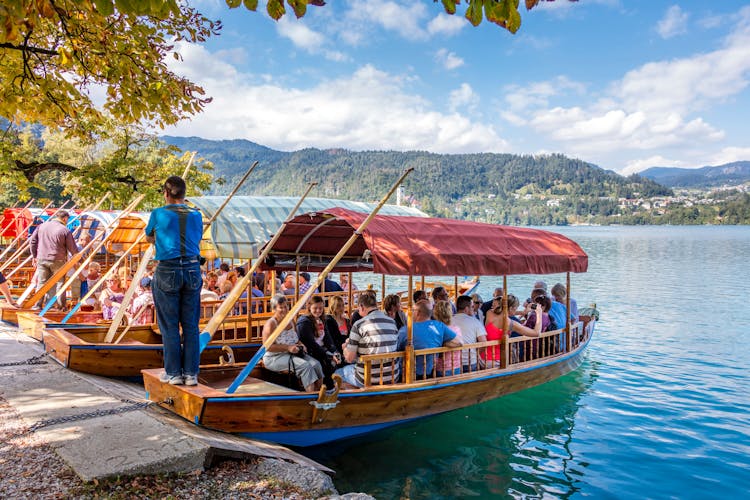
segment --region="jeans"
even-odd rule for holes
[[[177,258],[159,262],[155,272],[152,287],[158,325],[163,339],[165,372],[170,376],[192,375],[197,376],[199,369],[200,352],[199,343],[200,295],[202,280],[200,268],[197,258]],[[182,340],[180,336],[180,325],[182,329]]]

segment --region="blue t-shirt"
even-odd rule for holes
[[[413,323],[413,346],[415,350],[442,347],[445,343],[454,339],[457,335],[442,322],[435,320],[428,320],[426,321]],[[426,372],[429,376],[433,371],[434,355],[416,356],[416,376],[423,376]],[[406,348],[407,334],[407,327],[403,326],[399,331],[398,351],[402,351]],[[424,361],[426,358],[426,368]]]
[[[160,207],[152,211],[145,232],[147,236],[155,236],[155,260],[166,260],[181,257],[197,257],[200,252],[200,242],[203,234],[202,217],[198,210],[190,208],[183,204],[174,204]]]
[[[555,301],[552,301],[550,309],[548,313],[551,318],[554,319],[557,329],[565,328],[566,324],[566,317],[567,313],[565,305]]]

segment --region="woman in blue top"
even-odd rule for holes
[[[161,377],[161,381],[176,385],[197,385],[200,353],[199,342],[200,294],[202,286],[202,279],[199,260],[199,244],[204,230],[200,212],[185,205],[186,183],[179,176],[170,176],[164,184],[165,205],[152,211],[146,230],[146,239],[155,245],[155,259],[159,262],[154,275],[152,287],[157,319],[164,345],[165,372]],[[182,340],[179,334],[182,326]]]

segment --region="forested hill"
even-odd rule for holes
[[[245,194],[300,195],[307,183],[313,180],[320,182],[315,194],[319,196],[368,201],[378,200],[406,167],[415,167],[415,172],[404,182],[404,192],[408,199],[430,214],[495,222],[525,224],[567,224],[576,216],[611,215],[617,211],[617,199],[670,195],[672,191],[650,180],[635,176],[626,178],[582,161],[560,155],[462,154],[447,155],[425,152],[363,151],[305,149],[293,152],[279,152],[245,140],[212,141],[199,138],[181,138],[166,136],[164,140],[185,150],[194,150],[215,164],[215,175],[222,176],[228,181],[217,193],[228,191],[254,160],[258,160],[261,165],[241,192]]]

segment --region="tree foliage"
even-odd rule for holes
[[[0,5],[0,115],[16,123],[27,122],[62,128],[84,135],[92,131],[81,125],[99,125],[111,117],[124,124],[148,122],[163,127],[200,111],[209,101],[202,88],[169,70],[165,61],[173,52],[174,43],[183,40],[200,43],[218,32],[221,23],[211,21],[183,2],[172,0],[16,0]],[[90,95],[100,89],[104,90],[103,114]]]
[[[80,207],[93,203],[108,191],[112,194],[106,207],[122,207],[133,198],[135,193],[146,193],[146,198],[140,208],[162,205],[161,186],[169,175],[182,175],[191,155],[165,143],[137,126],[117,126],[110,120],[97,135],[84,138],[69,136],[60,130],[35,128],[29,126],[19,129],[11,125],[5,132],[6,139],[0,143],[0,172],[4,172],[0,180],[0,203],[9,205],[29,196],[59,201],[64,198],[72,198]],[[198,194],[210,188],[213,181],[212,164],[198,157],[193,163],[188,175],[189,194]],[[30,171],[24,166],[33,166],[34,174],[30,176]]]
[[[486,20],[508,30],[515,34],[521,25],[521,16],[519,10],[519,0],[466,0],[467,8],[464,16],[472,25],[477,26]],[[298,19],[306,14],[308,5],[319,6],[326,5],[324,0],[287,0],[286,2]],[[269,16],[277,21],[287,13],[284,0],[267,0],[266,10]],[[251,11],[256,11],[258,7],[258,0],[226,0],[227,5],[231,8],[237,8],[243,5]],[[440,0],[446,13],[450,15],[455,15],[461,0]],[[543,0],[525,0],[526,9],[531,10]],[[558,0],[574,2],[578,0]],[[439,0],[433,0],[435,4]]]

